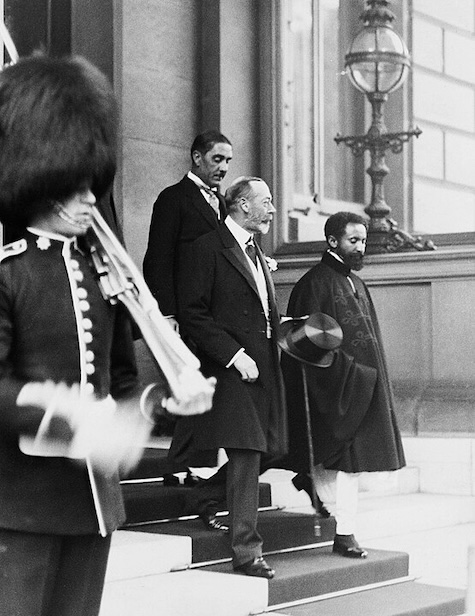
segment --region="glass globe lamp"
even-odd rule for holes
[[[371,6],[363,14],[361,18],[364,23],[364,27],[355,37],[345,58],[345,67],[352,84],[359,90],[367,94],[378,93],[386,95],[394,91],[402,85],[406,78],[409,70],[410,62],[408,49],[404,41],[393,29],[391,25],[395,15],[387,8],[388,1],[384,0],[371,0],[367,3]]]

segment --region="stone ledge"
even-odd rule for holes
[[[475,407],[475,385],[471,382],[418,382],[402,381],[393,381],[397,415],[400,429],[405,435],[412,436],[442,435],[447,436],[475,436],[475,415],[472,411]]]

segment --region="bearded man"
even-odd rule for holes
[[[404,467],[405,460],[395,414],[393,397],[376,313],[367,285],[352,271],[362,269],[367,237],[367,224],[365,218],[350,212],[339,212],[329,217],[325,226],[325,235],[328,247],[320,262],[299,280],[291,293],[287,313],[293,317],[308,315],[317,311],[329,315],[335,319],[343,331],[343,340],[340,348],[333,352],[333,360],[329,367],[306,365],[283,353],[281,362],[286,390],[289,420],[289,468],[298,472],[293,481],[297,488],[310,491],[309,460],[306,431],[304,377],[307,383],[316,470],[316,491],[325,508],[336,517],[336,534],[332,551],[347,557],[365,558],[367,553],[354,538],[358,496],[358,478],[360,472],[391,471]]]
[[[189,491],[188,500],[190,511],[195,510],[211,530],[229,531],[234,569],[237,573],[271,579],[275,572],[262,557],[262,539],[257,529],[259,494],[259,477],[262,459],[286,454],[286,423],[283,385],[279,364],[277,341],[279,318],[270,271],[264,256],[255,240],[257,233],[268,233],[275,211],[269,187],[260,177],[241,177],[234,181],[225,194],[228,215],[221,226],[194,241],[188,267],[188,288],[184,291],[179,316],[181,331],[195,344],[204,374],[217,377],[216,391],[208,421],[179,420],[170,451],[178,459],[199,452],[224,448],[229,461],[211,478]],[[229,529],[215,519],[212,506],[227,500],[230,523]]]

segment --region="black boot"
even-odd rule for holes
[[[353,535],[340,535],[336,534],[334,540],[333,548],[333,552],[349,558],[357,558],[362,559],[367,558],[368,554],[367,550],[366,550],[360,546]]]
[[[327,518],[331,517],[331,515],[324,505],[316,493],[315,495],[316,501],[314,504],[314,500],[310,475],[303,473],[297,473],[292,480],[294,487],[299,491],[303,490],[307,493],[311,500],[316,512],[323,518]]]

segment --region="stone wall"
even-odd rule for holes
[[[382,332],[391,378],[395,390],[398,415],[403,433],[415,435],[452,433],[458,435],[475,434],[475,420],[472,412],[475,407],[475,321],[472,314],[475,303],[475,247],[431,252],[411,252],[367,257],[367,264],[360,274],[371,290]],[[288,298],[294,283],[312,266],[307,263],[299,267],[280,267],[274,275],[278,293],[281,312],[285,315]]]

